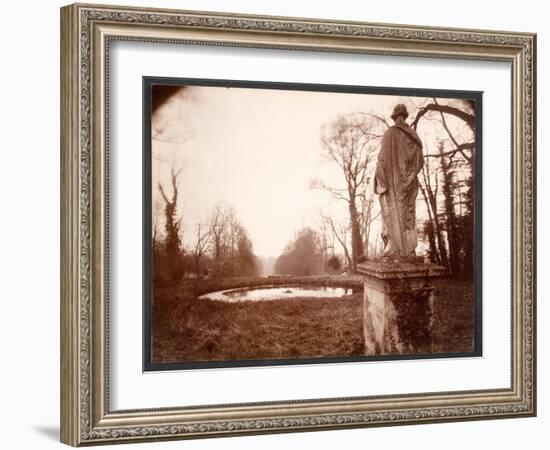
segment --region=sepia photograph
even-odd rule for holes
[[[217,80],[144,78],[144,302],[143,365],[145,371],[221,367],[348,362],[376,360],[481,356],[481,138],[482,92]]]

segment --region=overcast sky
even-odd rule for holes
[[[318,177],[330,184],[343,184],[337,166],[323,158],[320,138],[321,128],[343,114],[369,111],[385,117],[389,123],[394,104],[401,103],[410,105],[422,103],[424,99],[418,98],[356,94],[190,86],[182,89],[156,110],[152,118],[153,136],[153,203],[159,202],[158,183],[168,186],[171,166],[181,170],[179,181],[180,197],[179,212],[183,214],[183,236],[185,245],[191,244],[196,222],[205,219],[216,204],[232,205],[252,240],[255,253],[261,256],[278,256],[297,230],[305,226],[319,225],[319,210],[341,211],[342,219],[346,220],[345,204],[335,204],[328,194],[310,187],[311,180]]]

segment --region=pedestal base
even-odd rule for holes
[[[432,280],[436,277],[443,276],[446,268],[432,264],[411,264],[407,263],[389,264],[382,262],[366,262],[358,266],[358,272],[362,274],[364,279],[364,293],[363,308],[365,351],[365,355],[431,353],[433,340],[432,334],[433,310],[434,297]]]

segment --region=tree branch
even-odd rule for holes
[[[448,105],[442,105],[435,103],[431,103],[420,109],[415,118],[411,124],[412,128],[416,129],[419,121],[424,115],[430,111],[437,111],[448,114],[452,115],[462,120],[469,126],[471,130],[475,130],[475,116],[459,109]]]
[[[463,152],[465,150],[473,150],[475,147],[475,142],[471,142],[467,143],[461,144],[454,149],[450,151],[439,153],[441,154],[428,154],[424,155],[424,158],[439,158],[445,156],[453,156],[457,153],[461,153],[467,160],[467,161],[471,161],[471,158],[466,157]]]
[[[391,126],[383,117],[370,113],[360,112],[356,113],[359,114],[371,117],[376,119],[382,122],[388,128],[392,127]],[[376,137],[382,137],[377,135]],[[361,127],[361,131],[363,131]]]

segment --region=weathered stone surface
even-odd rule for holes
[[[422,148],[422,142],[416,131],[404,121],[409,116],[405,105],[399,104],[395,106],[391,117],[396,123],[387,129],[383,135],[376,168],[374,183],[374,189],[379,199],[383,222],[382,239],[385,245],[384,255],[405,258],[414,255],[418,242],[416,226],[416,200],[419,188],[417,176],[424,164]]]
[[[428,263],[407,263],[389,264],[382,261],[368,261],[358,265],[357,270],[360,274],[369,276],[375,279],[405,279],[428,278],[442,275],[446,273],[445,267],[440,266]]]
[[[415,254],[418,241],[416,227],[416,202],[419,186],[417,177],[424,164],[421,138],[404,120],[409,116],[404,104],[397,104],[391,116],[395,123],[384,132],[376,168],[374,188],[379,198],[383,222],[382,239],[385,245],[383,253],[375,260],[359,264],[357,270],[364,278],[364,333],[366,354],[408,354],[432,352],[432,325],[434,290],[431,280],[446,273],[444,267],[424,263],[422,257]]]
[[[364,276],[364,302],[363,306],[364,324],[365,353],[369,355],[432,353],[432,320],[434,299],[432,279],[445,274],[445,268],[431,264],[387,264],[379,262],[367,262],[358,266],[358,271]]]

